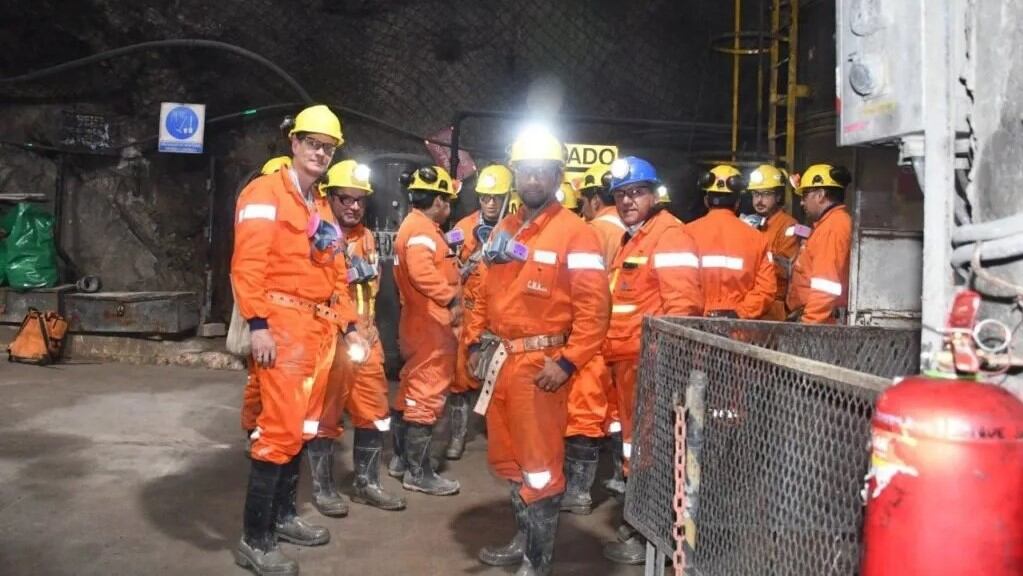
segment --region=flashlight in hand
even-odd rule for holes
[[[362,364],[368,359],[369,353],[368,349],[364,345],[357,343],[348,346],[348,355],[351,361],[356,364]]]

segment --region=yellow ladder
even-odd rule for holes
[[[809,93],[808,86],[798,83],[798,36],[799,0],[774,0],[771,15],[770,80],[769,89],[768,138],[768,153],[784,168],[790,172],[794,171],[794,164],[796,137],[796,118],[798,98],[806,97]],[[784,114],[784,130],[779,131],[780,117]],[[783,140],[783,153],[779,151]]]

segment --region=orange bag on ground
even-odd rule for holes
[[[41,365],[45,365],[58,361],[62,353],[68,322],[60,315],[54,312],[41,312],[34,308],[30,308],[20,327],[18,332],[8,349],[9,361]]]

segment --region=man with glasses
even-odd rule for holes
[[[485,285],[476,297],[474,313],[468,316],[467,340],[472,343],[469,366],[484,381],[475,410],[486,415],[488,435],[488,462],[497,475],[511,482],[511,495],[518,531],[508,545],[481,549],[479,559],[487,565],[517,565],[519,576],[546,575],[551,572],[561,496],[565,489],[564,456],[569,377],[596,355],[606,334],[609,309],[608,282],[596,234],[578,217],[561,206],[555,198],[563,179],[565,148],[557,138],[539,127],[524,131],[511,146],[510,159],[515,188],[524,203],[518,212],[504,219],[493,232],[484,253],[488,266]]]
[[[763,319],[777,321],[785,321],[786,315],[785,302],[792,265],[799,247],[796,229],[798,222],[783,209],[785,201],[786,177],[783,171],[769,164],[762,164],[750,173],[748,189],[751,195],[753,209],[761,221],[758,229],[767,238],[774,267],[777,287],[774,299]]]
[[[435,424],[443,409],[446,395],[454,378],[457,347],[456,330],[460,328],[462,313],[457,260],[448,245],[440,227],[450,216],[451,204],[457,197],[457,183],[440,166],[427,166],[402,175],[401,182],[408,187],[412,209],[400,226],[395,239],[395,280],[400,298],[399,348],[404,361],[400,374],[400,387],[392,405],[392,423],[396,462],[392,461],[392,474],[403,468],[402,482],[404,489],[439,496],[456,494],[460,488],[459,482],[437,475],[430,457],[430,445]]]
[[[482,249],[492,230],[507,211],[508,196],[511,191],[512,175],[509,169],[502,165],[491,165],[482,169],[478,175],[475,189],[481,208],[457,222],[454,228],[461,232],[464,242],[458,250],[458,254],[463,288],[462,302],[467,314],[471,314],[475,306],[475,296],[483,284],[487,267],[482,263]],[[470,412],[480,385],[468,372],[468,342],[460,336],[455,377],[447,402],[450,432],[450,439],[445,453],[446,459],[459,460],[464,452]]]
[[[297,516],[296,501],[302,445],[317,435],[329,368],[332,362],[339,329],[344,332],[347,345],[366,345],[357,330],[358,318],[349,299],[339,230],[326,200],[320,196],[317,183],[328,167],[335,148],[343,142],[340,121],[325,105],[304,108],[297,116],[289,133],[292,155],[291,166],[256,179],[243,190],[236,205],[232,282],[239,310],[251,329],[250,377],[258,380],[261,410],[257,419],[258,436],[251,446],[251,467],[244,512],[244,533],[234,554],[236,563],[259,574],[298,574],[298,564],[283,554],[277,546],[278,538],[300,545],[320,545],[330,540],[327,528],[309,525]]]
[[[610,190],[622,222],[626,227],[622,245],[611,267],[610,287],[612,292],[611,321],[602,352],[610,368],[616,390],[623,435],[624,473],[628,475],[633,442],[634,399],[641,344],[642,319],[646,316],[700,316],[703,311],[698,259],[694,242],[681,223],[670,214],[659,200],[658,193],[661,184],[654,167],[645,160],[631,156],[616,160],[611,167]],[[619,533],[624,541],[608,543],[604,549],[604,556],[617,563],[640,564],[645,556],[645,543],[640,535],[626,525]]]
[[[317,438],[308,442],[307,449],[312,470],[313,504],[323,515],[338,517],[346,515],[349,510],[344,498],[337,490],[333,476],[336,441],[342,434],[342,411],[348,411],[354,428],[354,471],[352,501],[386,510],[402,510],[406,504],[404,499],[386,492],[379,483],[379,466],[384,433],[390,429],[387,380],[384,368],[384,354],[375,323],[375,302],[379,286],[379,257],[372,232],[363,225],[367,198],[372,192],[369,167],[354,160],[344,160],[329,168],[323,190],[343,232],[349,292],[359,317],[359,332],[364,335],[370,348],[340,344],[328,377],[327,392]]]
[[[792,276],[792,283],[787,302],[793,318],[805,323],[840,323],[844,321],[848,298],[848,282],[852,221],[844,204],[846,187],[851,183],[851,174],[844,167],[825,164],[811,165],[799,178],[795,190],[808,217],[814,222],[813,230],[796,259]]]
[[[746,183],[740,172],[732,166],[720,165],[700,177],[699,184],[704,192],[704,201],[709,210],[708,214],[690,223],[686,228],[694,240],[700,257],[700,274],[705,316],[712,317],[759,319],[767,312],[777,292],[775,276],[767,239],[738,218],[735,211],[739,195],[744,190]]]

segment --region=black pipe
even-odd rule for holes
[[[297,92],[304,103],[311,104],[313,100],[306,90],[287,72],[268,59],[256,53],[232,44],[217,41],[200,39],[172,39],[139,43],[110,50],[21,75],[7,78],[0,78],[0,87],[19,83],[28,82],[105,60],[141,51],[158,48],[212,48],[225,50],[252,60],[268,68],[283,79],[289,86]]]

